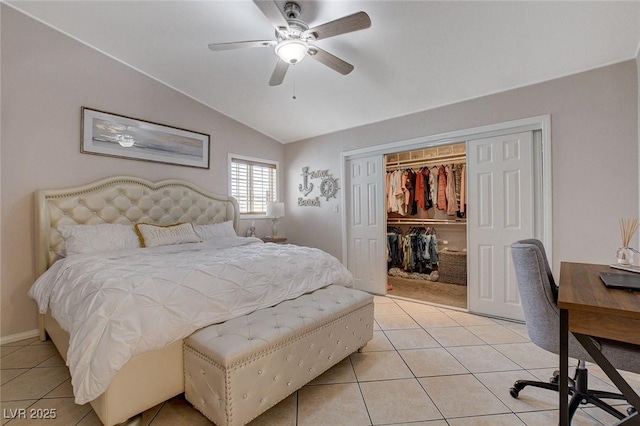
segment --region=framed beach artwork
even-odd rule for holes
[[[210,136],[205,134],[97,110],[82,107],[82,123],[81,152],[85,153],[146,161],[209,169]]]

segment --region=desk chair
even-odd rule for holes
[[[515,242],[510,246],[513,260],[528,332],[533,343],[545,350],[559,354],[559,310],[557,306],[558,290],[551,272],[542,243],[538,240],[530,239]],[[571,399],[569,405],[569,419],[571,420],[579,405],[590,403],[606,411],[621,420],[625,415],[601,399],[609,399],[626,400],[621,394],[588,389],[588,373],[585,365],[586,361],[593,362],[593,360],[578,342],[572,334],[569,334],[569,356],[578,359],[575,375],[569,382]],[[640,347],[610,340],[593,338],[595,343],[616,369],[640,373]],[[522,380],[516,381],[510,391],[512,397],[516,398],[527,385],[559,392],[559,372],[555,371],[549,382]]]

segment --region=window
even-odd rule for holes
[[[278,163],[272,161],[234,155],[230,155],[230,193],[238,202],[241,215],[265,215],[267,202],[272,202],[277,200],[277,171]]]

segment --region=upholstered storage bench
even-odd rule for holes
[[[373,296],[365,292],[334,285],[250,314],[204,328],[194,333],[184,341],[185,396],[190,403],[218,426],[244,425],[352,353],[366,345],[373,335]]]

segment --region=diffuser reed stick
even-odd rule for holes
[[[624,219],[624,218],[620,220],[620,226],[622,241],[622,247],[630,247],[631,240],[638,229],[639,225],[638,218],[632,218]]]

